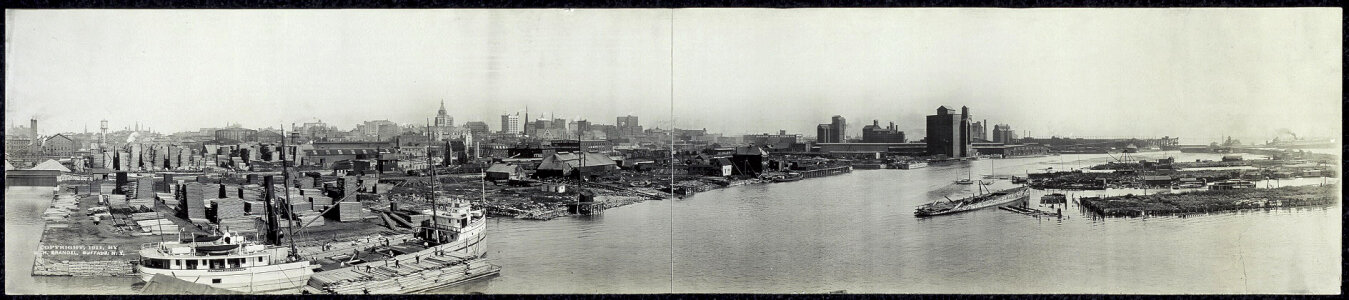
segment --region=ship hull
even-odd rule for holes
[[[467,262],[475,261],[486,253],[485,232],[485,221],[481,221],[466,228],[454,242],[428,247],[422,250],[398,255],[384,260],[367,262],[337,269],[319,272],[306,288],[308,292],[331,294],[409,294],[449,286],[496,274],[500,268],[486,263],[474,263],[454,264],[391,276],[372,276],[365,270],[397,267],[403,264],[421,263],[418,257],[459,258]],[[346,280],[342,278],[360,278]],[[398,262],[391,265],[390,261]]]
[[[969,198],[960,200],[959,202],[967,203],[950,209],[938,210],[930,210],[926,211],[921,208],[915,212],[915,216],[922,217],[953,214],[981,209],[1029,199],[1028,189],[1024,187],[1020,187],[997,192],[994,194],[1003,193],[1000,195],[996,195],[989,199],[973,203],[968,203]]]
[[[909,170],[910,169],[918,169],[927,167],[929,165],[926,163],[901,163],[896,166],[896,168],[901,169]]]
[[[308,261],[295,262],[238,269],[214,270],[201,270],[161,269],[138,267],[138,273],[142,280],[148,282],[156,274],[168,275],[186,281],[234,291],[255,294],[298,294],[314,273]]]

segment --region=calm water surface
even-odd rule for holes
[[[954,198],[974,193],[975,187],[950,184],[954,179],[991,173],[1011,175],[1048,168],[1067,169],[1087,166],[1112,159],[1105,155],[1067,155],[1054,157],[992,160],[914,170],[860,170],[850,174],[789,183],[744,186],[701,193],[687,199],[645,202],[610,210],[600,216],[563,218],[545,222],[494,218],[489,225],[489,258],[504,268],[498,277],[434,291],[438,293],[646,293],[691,292],[813,293],[845,290],[850,293],[1339,293],[1340,278],[1340,207],[1249,211],[1178,217],[1093,219],[1071,203],[1062,208],[1067,219],[1040,219],[993,209],[929,218],[913,218],[914,207],[947,196]],[[128,292],[135,279],[77,278],[38,278],[27,276],[36,242],[12,238],[41,230],[40,213],[50,196],[36,197],[16,188],[7,190],[6,197],[41,199],[34,207],[10,200],[6,206],[6,286],[9,293],[56,290],[93,293],[107,287]],[[1102,192],[1066,192],[1074,196],[1157,192],[1140,190],[1111,190]],[[1216,159],[1215,155],[1168,153],[1179,160]],[[1321,178],[1277,182],[1282,185],[1321,184]],[[1010,182],[1000,181],[994,189],[1011,187]]]

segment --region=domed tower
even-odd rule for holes
[[[435,119],[435,126],[440,127],[445,127],[452,126],[452,119],[448,115],[443,101],[442,99],[437,115]]]

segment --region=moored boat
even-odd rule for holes
[[[156,243],[143,246],[139,253],[141,258],[137,267],[138,275],[147,283],[156,275],[164,275],[190,282],[238,292],[265,294],[295,294],[300,292],[313,273],[310,262],[290,255],[287,248],[256,243],[243,237],[227,233],[222,236],[194,237],[185,241]]]
[[[142,258],[135,268],[141,279],[148,283],[157,275],[168,276],[188,282],[206,285],[211,287],[253,294],[300,294],[314,272],[311,262],[299,256],[294,240],[294,219],[290,213],[280,213],[271,201],[285,199],[281,207],[290,207],[290,195],[287,190],[283,199],[273,194],[273,176],[263,176],[265,192],[263,196],[266,224],[265,243],[255,242],[229,232],[221,232],[217,227],[217,236],[193,236],[174,242],[165,242],[143,245],[139,253]],[[289,247],[282,246],[278,216],[283,214],[291,233],[285,235],[289,240]],[[282,175],[285,183],[290,183],[288,168],[283,166]],[[288,165],[283,157],[282,166]],[[284,138],[281,147],[285,148]],[[288,184],[282,184],[289,190]]]
[[[898,169],[915,169],[924,168],[928,166],[928,164],[924,162],[919,162],[916,161],[912,162],[899,163],[895,165]]]
[[[444,287],[500,273],[500,267],[487,263],[482,257],[486,252],[485,234],[486,218],[483,211],[473,209],[467,201],[454,200],[442,211],[426,212],[432,219],[424,221],[414,239],[391,243],[348,257],[353,263],[338,262],[325,266],[325,270],[315,273],[305,290],[310,293],[335,294],[408,294]]]
[[[792,172],[779,177],[775,177],[773,180],[776,182],[791,182],[800,180],[804,178],[803,174]]]
[[[453,285],[498,274],[501,267],[487,263],[483,257],[486,252],[485,234],[487,218],[483,210],[473,208],[470,202],[464,199],[439,200],[434,189],[429,194],[427,199],[431,199],[431,209],[422,212],[431,217],[420,223],[414,238],[396,243],[387,239],[385,245],[362,252],[358,251],[337,259],[331,257],[317,259],[325,264],[323,270],[313,275],[305,289],[306,293],[335,294],[409,294]],[[435,182],[439,188],[435,170],[430,169],[431,182]],[[481,181],[484,201],[486,175],[484,171]],[[446,207],[439,207],[439,202],[448,202]],[[426,163],[431,164],[429,156]]]

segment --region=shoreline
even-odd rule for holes
[[[669,199],[681,199],[691,197],[699,193],[739,186],[762,184],[791,183],[806,179],[832,176],[851,173],[853,169],[851,166],[836,166],[809,170],[793,170],[792,172],[804,173],[804,177],[799,180],[781,182],[757,178],[727,180],[723,178],[706,176],[679,180],[675,181],[676,193],[645,187],[631,187],[606,183],[585,183],[591,191],[596,191],[596,198],[603,198],[600,209],[605,210],[653,200],[661,201]],[[537,209],[533,210],[499,209],[492,216],[513,218],[527,220],[545,221],[563,217],[585,215],[580,213],[571,213],[565,206],[548,210]],[[515,214],[499,213],[507,210],[516,212]]]

